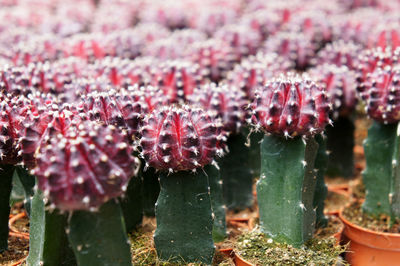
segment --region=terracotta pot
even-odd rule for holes
[[[336,245],[340,245],[341,241],[342,241],[342,237],[344,230],[345,226],[343,222],[340,220],[341,222],[341,226],[339,230],[339,231],[334,234],[333,233],[333,237],[337,238],[336,239]],[[336,219],[340,219],[339,218],[336,217]]]
[[[340,211],[339,216],[345,225],[344,232],[343,231],[344,236],[349,242],[348,252],[346,252],[346,259],[351,265],[358,266],[367,266],[400,265],[400,234],[384,233],[374,231],[366,229],[354,224],[345,218]]]
[[[336,193],[342,195],[348,199],[349,201],[350,199],[350,193],[348,190],[347,192],[340,189],[329,189],[330,192]],[[326,215],[331,215],[338,216],[340,212],[343,208],[345,206],[339,208],[339,209],[328,211],[325,212]]]
[[[247,261],[240,256],[236,253],[235,253],[233,249],[229,248],[227,249],[220,249],[219,251],[225,255],[233,259],[234,262],[236,266],[255,266],[255,265]]]
[[[347,182],[346,184],[331,184],[327,185],[328,190],[331,191],[336,191],[340,190],[338,191],[349,192],[350,190],[350,186]]]

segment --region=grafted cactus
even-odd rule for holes
[[[399,204],[400,200],[400,192],[399,163],[400,159],[399,148],[400,142],[398,121],[400,121],[399,109],[400,85],[400,69],[387,66],[383,69],[379,68],[370,74],[363,86],[363,90],[359,93],[366,104],[366,110],[368,114],[374,121],[368,132],[368,136],[364,143],[364,148],[366,159],[366,168],[363,173],[363,182],[366,188],[366,197],[362,207],[363,211],[371,215],[376,216],[383,214],[399,218],[400,214]]]
[[[316,78],[320,84],[324,85],[329,96],[332,106],[334,125],[327,127],[326,133],[327,135],[327,148],[329,151],[329,158],[327,174],[331,176],[338,176],[346,178],[352,178],[354,170],[354,156],[353,152],[354,144],[354,111],[358,102],[356,95],[356,90],[357,86],[356,79],[356,74],[345,66],[338,66],[331,64],[323,64],[309,71],[310,75]],[[334,63],[337,64],[342,56],[349,62],[352,60],[347,56],[338,54],[332,57]],[[327,48],[326,52],[330,52]],[[346,49],[342,51],[345,53]]]
[[[31,172],[36,175],[38,183],[37,201],[33,202],[32,207],[33,215],[30,229],[37,233],[31,236],[31,252],[27,260],[34,264],[44,261],[64,251],[65,245],[58,243],[63,236],[65,226],[67,226],[67,236],[74,252],[78,265],[86,265],[94,263],[98,265],[129,265],[131,261],[128,242],[121,207],[115,199],[126,191],[129,179],[135,173],[138,166],[138,160],[131,155],[132,151],[128,143],[127,136],[120,133],[115,127],[98,125],[93,122],[87,121],[74,125],[53,135],[49,141],[39,146],[36,156],[36,166]],[[66,222],[65,218],[44,213],[43,201],[39,192],[43,190],[43,196],[51,201],[50,208],[71,212],[71,216]],[[49,255],[43,253],[43,244],[47,245],[46,250],[50,249],[52,243],[61,247],[58,251]],[[51,233],[54,242],[44,242],[40,239],[48,239]],[[99,230],[103,232],[102,236],[98,235]],[[59,259],[59,263],[63,260],[60,254]]]
[[[255,100],[251,106],[253,112],[252,121],[257,129],[262,129],[266,134],[261,144],[261,177],[257,184],[257,195],[259,207],[261,229],[279,242],[283,242],[297,246],[301,245],[312,236],[315,225],[316,216],[313,201],[316,184],[316,175],[314,167],[314,163],[318,149],[318,145],[313,136],[322,132],[326,124],[330,122],[329,117],[330,107],[326,93],[321,87],[305,76],[301,77],[289,74],[269,82],[257,91]]]
[[[161,259],[189,262],[202,262],[211,264],[215,248],[212,237],[213,226],[212,209],[210,198],[210,189],[208,179],[215,178],[214,176],[208,176],[200,169],[196,172],[196,168],[202,167],[213,162],[215,156],[220,153],[220,127],[212,114],[205,112],[200,109],[170,107],[156,110],[146,117],[141,132],[140,144],[142,149],[142,154],[148,165],[161,171],[160,178],[161,191],[156,204],[157,229],[154,236],[157,253]]]
[[[251,207],[253,202],[252,188],[253,184],[253,175],[250,166],[250,149],[245,145],[246,141],[246,137],[241,132],[244,123],[246,119],[247,113],[245,109],[248,103],[244,92],[233,86],[222,85],[218,86],[213,84],[203,86],[195,90],[193,94],[189,98],[189,102],[199,106],[206,110],[211,110],[216,112],[217,117],[219,117],[223,125],[223,129],[229,136],[227,142],[227,154],[220,160],[221,174],[223,185],[223,191],[225,203],[229,209],[243,209],[247,207]]]

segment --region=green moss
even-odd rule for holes
[[[238,237],[235,249],[236,249],[239,255],[245,259],[258,265],[336,265],[336,264],[340,258],[339,256],[346,248],[342,246],[335,246],[335,238],[321,239],[312,239],[305,244],[303,248],[295,248],[289,245],[276,243],[256,229],[251,232],[246,233]],[[347,265],[344,261],[342,265]]]

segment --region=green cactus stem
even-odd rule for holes
[[[0,188],[0,253],[8,248],[8,233],[9,235],[8,223],[10,211],[10,196],[12,188],[12,180],[14,172],[15,167],[12,165],[4,164],[0,166],[0,181],[1,179]]]
[[[229,153],[227,154],[221,159],[219,164],[221,168],[220,172],[223,182],[223,192],[225,203],[228,209],[240,210],[253,206],[253,196],[252,192],[253,180],[253,174],[249,163],[251,158],[249,147],[246,146],[246,137],[242,134],[234,134],[229,137],[227,142]]]
[[[202,262],[207,264],[211,264],[215,249],[214,243],[212,238],[213,226],[213,222],[210,195],[210,188],[207,180],[215,177],[205,175],[207,174],[199,169],[196,173],[185,171],[181,171],[169,174],[163,173],[160,174],[160,184],[161,190],[156,205],[156,212],[157,228],[154,235],[155,246],[157,251],[158,257],[162,260],[175,261],[183,263],[196,262]]]
[[[21,183],[24,190],[25,198],[24,203],[24,207],[30,217],[31,200],[34,194],[35,178],[35,177],[29,174],[27,170],[23,167],[18,165],[15,169],[17,176]]]
[[[395,191],[399,181],[395,179],[398,177],[399,166],[398,147],[399,137],[397,133],[398,124],[382,124],[374,121],[368,131],[368,136],[364,143],[364,150],[366,161],[366,168],[363,173],[363,181],[366,191],[366,196],[362,208],[364,212],[374,216],[378,216],[382,214],[392,215],[392,203],[397,201],[398,197],[398,194],[393,194]]]
[[[76,263],[72,249],[68,246],[68,240],[65,231],[65,227],[67,223],[67,214],[61,214],[56,210],[48,211],[41,191],[38,190],[32,198],[31,201],[30,233],[29,248],[29,254],[27,260],[27,266],[44,265],[52,266],[65,265],[76,265]]]
[[[302,245],[306,241],[311,238],[315,227],[315,211],[313,207],[313,200],[316,183],[314,167],[314,163],[318,147],[316,141],[312,138],[305,140],[300,137],[296,137],[292,139],[286,139],[272,135],[265,136],[261,144],[261,177],[257,184],[257,196],[259,207],[261,230],[279,242],[290,244],[297,247]]]
[[[226,227],[226,208],[224,204],[222,192],[222,182],[219,170],[216,166],[212,165],[208,165],[204,167],[204,170],[208,176],[208,180],[210,188],[210,193],[211,205],[214,216],[213,230],[212,234],[214,242],[220,242],[224,240],[227,236]]]
[[[399,136],[400,132],[399,123],[397,126],[397,135],[395,141],[395,145],[394,154],[392,162],[393,171],[392,176],[393,174],[394,179],[392,182],[392,187],[391,191],[392,193],[391,204],[392,218],[399,218],[400,218],[400,165],[399,167],[400,161],[400,140]],[[396,220],[394,219],[390,220],[393,222]]]
[[[314,197],[313,201],[313,205],[316,211],[316,227],[326,227],[328,222],[327,218],[324,214],[324,202],[326,198],[327,194],[327,188],[324,179],[324,175],[327,167],[328,159],[328,155],[326,149],[326,138],[320,135],[315,135],[315,139],[318,144],[318,149],[316,157],[314,166],[317,171],[316,176],[317,180],[316,181],[316,185]]]
[[[143,197],[143,207],[144,215],[150,217],[154,217],[155,215],[155,204],[157,200],[160,191],[160,187],[158,177],[159,179],[159,174],[156,172],[154,168],[150,167],[145,170],[147,171],[142,171],[143,181],[142,193]]]
[[[121,200],[121,207],[123,212],[125,223],[127,233],[135,230],[142,222],[143,215],[142,192],[142,179],[140,175],[131,178],[128,184],[128,186],[123,198]]]
[[[329,157],[328,166],[326,174],[333,177],[338,176],[345,178],[352,178],[354,175],[354,156],[353,152],[354,144],[354,134],[355,128],[354,123],[352,118],[340,116],[336,121],[335,119],[333,126],[328,126],[326,130],[327,138],[327,150],[330,152]]]
[[[118,200],[112,199],[101,206],[98,211],[91,212],[87,211],[74,211],[70,218],[67,233],[69,241],[74,251],[77,262],[79,266],[94,265],[103,266],[108,265],[119,266],[131,265],[131,260],[130,247],[126,231],[121,208]]]
[[[254,178],[259,178],[260,174],[261,163],[260,150],[260,143],[264,137],[264,133],[261,131],[251,131],[249,127],[246,127],[242,129],[242,131],[243,135],[247,137],[246,145],[249,145],[250,150],[249,161],[250,168],[252,172]]]

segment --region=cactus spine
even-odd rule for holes
[[[313,207],[313,199],[316,182],[314,168],[314,161],[317,153],[318,145],[314,139],[310,138],[306,140],[299,137],[292,139],[285,140],[280,137],[272,136],[265,136],[261,144],[261,177],[257,184],[257,196],[259,204],[260,220],[261,229],[266,233],[278,241],[290,244],[295,246],[299,246],[312,237],[313,231],[315,224],[315,211]]]

